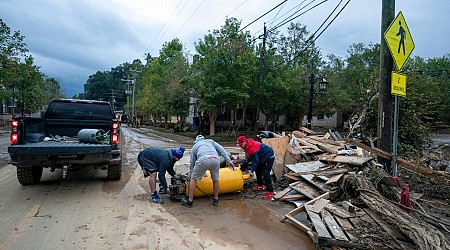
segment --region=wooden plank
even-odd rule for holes
[[[450,174],[434,170],[421,167],[414,164],[405,160],[400,157],[397,158],[397,163],[403,167],[414,171],[421,174],[429,177],[440,178],[444,177],[445,178],[449,178]],[[358,141],[347,138],[345,138],[345,141],[372,153],[378,156],[388,160],[392,160],[392,155],[389,153],[377,148],[372,148]]]
[[[309,161],[307,162],[298,162],[300,163],[286,165],[287,168],[296,173],[302,172],[305,173],[309,173],[309,172],[318,170],[321,167],[325,166],[325,164],[319,161]]]
[[[325,225],[322,221],[319,215],[315,213],[312,211],[308,210],[309,206],[305,206],[306,211],[313,225],[313,230],[318,233],[316,234],[320,237],[327,238],[332,238],[327,229]]]
[[[327,199],[331,198],[330,197],[330,193],[328,192],[324,194],[323,194],[316,198],[309,201],[301,206],[297,208],[296,208],[288,213],[289,215],[294,216],[300,213],[305,210],[304,205],[309,205],[314,204],[317,200],[322,198]]]
[[[326,155],[320,157],[319,160],[323,161],[341,163],[346,163],[346,164],[362,166],[365,163],[373,159],[373,157],[367,157],[353,156],[333,155]]]
[[[314,134],[315,132],[305,127],[302,127],[300,130],[308,134]]]
[[[284,175],[285,177],[295,181],[297,181],[301,180],[301,178],[292,174],[289,173]]]
[[[331,201],[327,199],[320,199],[318,200],[312,205],[308,205],[311,206],[310,209],[310,210],[316,213],[320,213],[325,206]]]
[[[343,175],[344,174],[337,174],[339,175],[334,175],[328,179],[328,180],[325,184],[329,185],[334,183],[338,181]]]
[[[289,187],[286,188],[282,191],[281,192],[277,192],[277,193],[274,197],[275,200],[279,200],[281,198],[285,195],[289,193],[292,189]]]
[[[358,239],[353,235],[352,231],[354,231],[354,228],[350,222],[346,219],[345,219],[338,217],[334,217],[335,219],[344,231],[344,232],[347,236],[350,241],[357,241]]]
[[[325,192],[329,191],[329,187],[324,183],[323,182],[314,180],[315,176],[316,175],[310,174],[305,174],[307,175],[303,175],[299,176],[301,177],[312,185],[317,188],[323,192]]]
[[[340,227],[329,212],[325,210],[323,210],[322,213],[322,220],[328,228],[335,239],[341,240],[348,241],[347,237],[346,236]]]
[[[294,185],[290,184],[290,187],[296,191],[302,194],[311,199],[313,199],[321,195],[320,194],[320,193],[315,187],[308,183],[303,181],[300,181],[300,182]]]
[[[318,141],[308,137],[309,138],[304,138],[304,140],[311,144],[315,145],[316,146],[320,149],[326,152],[334,154],[337,153],[338,150],[342,148],[339,146],[333,145],[326,143]]]
[[[333,203],[328,203],[325,208],[330,212],[333,214],[342,218],[348,218],[355,217],[356,215],[345,210],[341,207],[340,207]]]
[[[312,231],[312,229],[302,223],[294,218],[294,217],[288,214],[285,215],[285,219],[286,219],[290,221],[297,227],[301,230],[307,233],[311,231]]]
[[[287,137],[280,137],[278,138],[264,138],[263,137],[262,142],[272,148],[275,154],[275,160],[272,169],[277,179],[279,179],[282,177],[285,165],[284,162],[285,154],[288,149],[289,144],[289,138]]]
[[[279,199],[279,201],[294,201],[303,199],[307,198],[307,197],[301,194],[296,193],[298,194],[294,194],[290,195],[290,194],[284,196]]]
[[[336,168],[313,171],[310,173],[317,175],[321,175],[330,177],[331,176],[343,173],[345,173],[349,172],[349,168],[347,167],[338,167]],[[296,174],[294,173],[293,175],[298,176],[302,174]]]

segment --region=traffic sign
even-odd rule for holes
[[[393,95],[402,96],[406,96],[406,75],[397,73],[396,72],[392,72],[391,83],[391,94]]]
[[[396,64],[397,68],[399,72],[414,49],[415,46],[412,37],[408,28],[402,12],[399,12],[397,16],[391,24],[384,34],[384,38],[388,46],[392,56]]]

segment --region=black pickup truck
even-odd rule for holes
[[[15,117],[12,122],[11,145],[7,148],[11,159],[9,163],[17,166],[17,179],[23,185],[35,184],[40,181],[44,167],[53,171],[58,168],[62,169],[62,176],[65,177],[68,171],[90,166],[108,171],[107,176],[109,180],[117,180],[121,179],[122,163],[122,137],[120,125],[113,112],[108,102],[88,100],[62,99],[54,99],[48,106],[42,118],[24,117]],[[92,130],[96,133],[89,134]]]

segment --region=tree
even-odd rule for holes
[[[254,87],[257,82],[256,77],[257,61],[253,51],[251,38],[248,32],[245,33],[240,30],[240,23],[234,18],[227,18],[224,25],[218,30],[214,30],[208,34],[194,46],[197,52],[193,65],[193,95],[199,99],[199,109],[207,113],[209,120],[209,129],[210,135],[215,135],[215,125],[220,109],[224,103],[232,107],[243,106],[247,105],[249,101],[255,102],[254,99],[246,101],[249,96],[249,91]]]

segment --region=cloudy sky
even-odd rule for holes
[[[83,86],[89,76],[99,71],[107,71],[123,63],[132,61],[137,58],[143,61],[147,52],[156,57],[162,44],[177,37],[191,53],[195,53],[194,44],[211,30],[220,28],[226,17],[234,17],[241,21],[243,27],[247,25],[282,2],[283,0],[166,0],[159,1],[141,0],[0,0],[0,18],[14,31],[19,31],[24,36],[29,52],[35,59],[35,64],[41,67],[42,72],[59,80],[66,95],[70,96],[83,92]],[[402,11],[415,43],[415,48],[411,55],[425,58],[442,57],[450,52],[450,34],[448,26],[450,22],[450,0],[396,0],[396,13]],[[379,43],[381,38],[381,0],[350,0],[347,6],[316,42],[324,55],[332,53],[344,58],[350,45],[354,43]],[[246,28],[253,35],[261,34],[264,22],[270,27],[280,23],[297,10],[313,2],[295,15],[300,14],[324,0],[288,0],[271,12]],[[322,4],[293,20],[305,24],[310,33],[314,33],[335,7],[340,3],[338,10],[346,4],[348,0],[326,0]],[[285,33],[287,24],[278,29]]]

